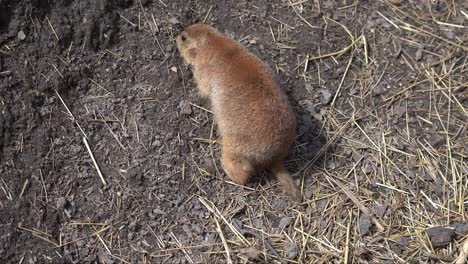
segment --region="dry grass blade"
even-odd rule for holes
[[[300,15],[296,9],[295,5],[290,1],[292,0],[288,0],[288,1],[290,5],[293,9],[294,13],[305,23],[312,29],[318,29],[319,27],[314,26],[309,23],[304,17]]]
[[[466,264],[468,261],[468,238],[466,238],[464,242],[460,245],[460,253],[456,260],[455,259],[455,264]]]
[[[51,240],[51,235],[46,233],[39,230],[34,229],[30,229],[22,227],[18,227],[19,230],[26,232],[28,232],[34,236],[42,240],[51,244],[56,247],[57,247],[61,246],[57,243]]]
[[[227,263],[231,264],[233,263],[231,259],[231,255],[229,247],[227,244],[226,240],[223,233],[220,225],[217,219],[215,217],[214,219],[217,226],[217,230],[221,238],[224,248],[225,248],[226,256]]]
[[[177,246],[184,252],[185,256],[189,263],[195,263],[187,251],[187,249],[183,247],[178,239],[174,234],[173,232],[170,232],[171,237],[173,238],[176,243]]]
[[[82,128],[79,124],[75,117],[66,104],[60,95],[57,90],[54,90],[56,94],[67,111],[72,120],[74,121],[82,133],[84,137],[88,138],[86,134]]]
[[[247,240],[245,238],[232,224],[228,221],[214,205],[213,203],[209,201],[202,197],[198,197],[198,199],[214,216],[222,220],[238,238],[242,242],[247,245],[250,245],[250,242]]]
[[[103,175],[91,149],[86,138],[87,137],[83,137],[82,139],[84,144],[85,144],[87,150],[92,160],[96,170],[100,179],[103,184],[103,185],[107,185],[107,184]]]

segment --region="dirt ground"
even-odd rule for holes
[[[0,0],[0,263],[415,263],[466,262],[468,251],[467,109],[468,105],[468,3],[462,0],[315,1],[283,0],[232,1],[104,0],[93,1],[63,0]],[[182,28],[196,22],[212,24],[225,34],[241,42],[275,70],[282,88],[286,91],[298,115],[297,141],[289,156],[287,167],[295,176],[305,199],[300,205],[288,200],[272,176],[265,172],[242,188],[229,181],[220,167],[218,134],[207,102],[199,98],[190,71],[178,54],[174,39]]]

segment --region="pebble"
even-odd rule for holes
[[[429,144],[433,147],[437,147],[443,144],[446,140],[447,139],[443,136],[438,134],[432,134],[428,139]]]
[[[452,238],[454,234],[454,230],[453,228],[443,227],[431,227],[433,228],[428,228],[426,231],[433,246],[434,247],[443,247],[449,244],[452,240]]]
[[[331,99],[332,99],[332,95],[329,90],[325,89],[321,89],[319,90],[322,95],[323,99],[322,103],[326,105],[326,104],[330,103]]]
[[[298,255],[298,248],[297,244],[293,241],[290,242],[284,245],[283,249],[287,252],[287,257],[290,259],[295,259]]]
[[[369,231],[372,224],[371,218],[367,215],[366,214],[362,214],[360,218],[359,217],[359,221],[358,226],[359,224],[359,229],[361,236],[365,236]]]
[[[64,197],[60,197],[57,201],[56,203],[56,207],[59,209],[64,209],[66,203],[66,199]]]
[[[174,24],[180,24],[180,21],[175,17],[171,17],[168,19],[169,23],[176,25]]]
[[[380,205],[376,204],[374,207],[374,209],[378,216],[381,218],[384,216],[387,211],[389,207],[389,205],[387,204]]]
[[[22,30],[18,32],[17,36],[19,40],[25,40],[26,36],[24,32]]]
[[[462,236],[466,236],[464,235],[468,234],[468,223],[458,223],[454,225],[456,235],[461,237]]]
[[[278,225],[278,228],[282,230],[291,224],[293,219],[290,217],[285,217],[281,219]]]
[[[180,100],[179,106],[181,114],[188,115],[190,115],[192,112],[192,110],[190,105],[188,101],[184,100],[182,100],[181,102]]]
[[[305,192],[305,196],[307,199],[311,199],[313,195],[313,191],[311,190],[306,190]]]

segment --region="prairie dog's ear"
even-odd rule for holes
[[[208,30],[204,30],[199,36],[197,43],[197,48],[199,48],[203,46],[208,40],[214,36],[213,32],[212,32]]]

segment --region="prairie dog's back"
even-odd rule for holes
[[[195,64],[195,71],[208,80],[211,92],[210,97],[218,126],[223,137],[228,139],[224,144],[230,144],[229,139],[233,140],[231,148],[250,153],[259,161],[263,163],[262,158],[267,154],[279,152],[284,156],[282,149],[288,149],[295,137],[295,116],[284,93],[273,79],[269,68],[253,55],[236,42],[221,35],[217,34],[207,39],[203,48],[198,53]]]

